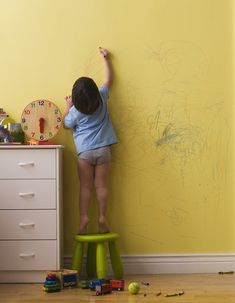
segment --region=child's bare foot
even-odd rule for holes
[[[78,234],[82,235],[87,234],[87,226],[89,222],[89,218],[87,217],[83,218],[81,218],[80,221],[79,230]]]
[[[99,224],[99,233],[102,233],[100,234],[105,233],[109,233],[110,231],[107,225],[105,224]]]
[[[104,218],[100,218],[99,221],[99,233],[109,233],[110,231],[106,223]]]

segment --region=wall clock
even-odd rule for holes
[[[45,143],[49,141],[56,135],[60,128],[62,123],[62,117],[61,113],[59,109],[53,102],[46,100],[37,100],[33,101],[26,106],[22,113],[21,119],[21,123],[22,129],[25,133],[27,138],[33,140],[38,141],[39,144],[44,142]]]

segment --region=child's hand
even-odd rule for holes
[[[103,58],[106,59],[107,59],[108,55],[108,50],[101,47],[99,47],[99,51]]]
[[[71,108],[73,105],[72,101],[72,97],[70,96],[66,96],[65,99],[66,103],[66,107],[69,108]]]

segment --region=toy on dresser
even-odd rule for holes
[[[60,128],[62,124],[62,115],[58,107],[52,102],[43,99],[33,101],[26,106],[23,111],[21,117],[21,123],[22,129],[26,135],[27,141],[31,145],[50,145],[54,144],[52,138],[56,135]]]
[[[21,124],[19,123],[15,123],[15,121],[11,118],[9,116],[3,109],[4,108],[0,108],[0,143],[3,144],[20,144],[24,143],[25,137],[24,133],[21,128]]]
[[[4,108],[0,108],[0,143],[12,142],[13,140],[12,136],[10,134],[9,130],[5,127],[3,126],[5,125],[4,122],[5,121],[9,120],[9,115],[2,109]]]

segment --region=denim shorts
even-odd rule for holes
[[[81,159],[85,160],[91,165],[100,165],[109,162],[111,159],[111,153],[110,148],[109,146],[105,146],[103,147],[86,151],[82,152],[78,155],[78,158]]]

